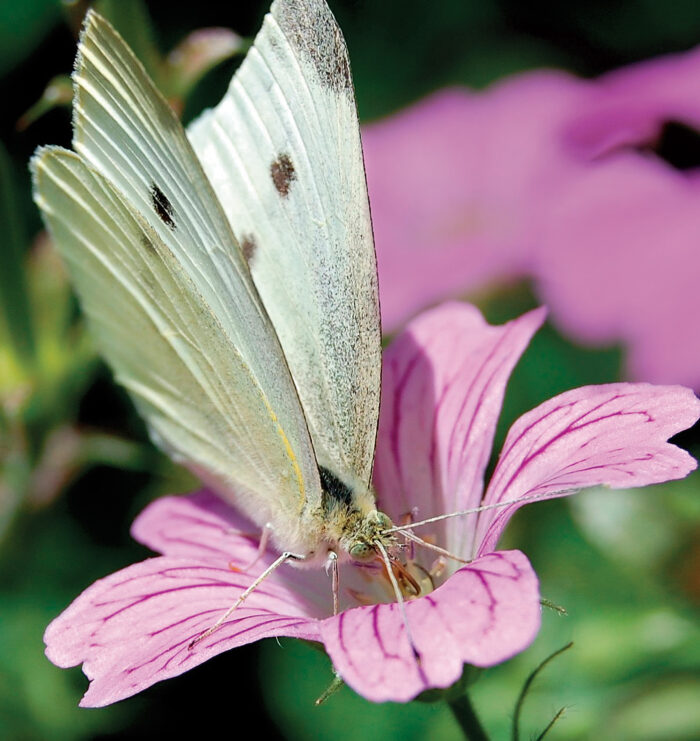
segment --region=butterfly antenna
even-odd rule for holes
[[[394,573],[391,560],[384,546],[380,540],[375,543],[384,563],[396,597],[398,606],[405,628],[407,637],[416,662],[420,664],[421,659],[412,636],[403,597],[398,582]]]
[[[248,588],[243,592],[232,606],[209,628],[191,641],[188,645],[188,649],[192,650],[196,645],[216,631],[259,585],[271,574],[278,568],[287,561],[292,560],[304,560],[306,557],[289,552],[284,552],[266,569],[262,572]]]
[[[461,563],[466,564],[470,562],[470,560],[462,558],[454,554],[449,551],[427,541],[414,534],[410,530],[406,529],[399,532],[404,537],[425,548],[438,553],[444,556],[457,561]]]
[[[410,530],[416,527],[440,521],[451,518],[473,514],[488,510],[503,508],[515,504],[520,504],[540,500],[546,498],[552,498],[559,495],[577,491],[577,488],[570,488],[552,492],[546,492],[534,495],[480,506],[447,514],[440,515],[423,520],[404,525],[394,526],[386,530],[381,534],[387,534],[406,531]]]

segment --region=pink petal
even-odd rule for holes
[[[700,71],[700,47],[685,53],[663,56],[615,70],[599,78],[590,89],[590,95],[575,118],[568,124],[565,136],[577,156],[593,160],[612,150],[630,145],[637,146],[653,142],[666,121],[680,122],[692,127],[700,128],[700,102],[697,94]]]
[[[465,89],[444,90],[391,117],[363,128],[363,144],[377,251],[383,328],[392,330],[416,312],[446,297],[458,297],[493,281],[523,277],[530,265],[535,199],[541,196],[542,183],[549,188],[563,161],[553,132],[586,84],[563,73],[539,72],[513,78],[478,94]]]
[[[280,554],[270,550],[257,560],[261,532],[259,527],[251,523],[225,502],[207,489],[189,495],[161,497],[145,508],[132,524],[131,533],[135,539],[157,552],[170,556],[204,562],[211,562],[220,567],[230,564],[245,571],[256,560],[256,567],[250,573],[259,574]],[[297,594],[301,605],[308,614],[324,617],[332,612],[332,595],[330,579],[319,569],[302,569],[288,563],[276,571],[272,578]]]
[[[536,72],[513,77],[479,93],[463,89],[444,90],[389,118],[364,128],[365,154],[378,257],[382,311],[385,328],[393,329],[419,310],[442,299],[490,288],[494,283],[532,277],[552,311],[552,319],[577,339],[593,342],[623,342],[629,349],[628,376],[635,379],[700,386],[700,338],[692,319],[696,315],[700,267],[697,263],[700,223],[696,207],[699,175],[673,172],[664,162],[628,149],[653,143],[663,124],[672,119],[700,129],[700,104],[697,92],[700,63],[700,47],[686,53],[654,59],[612,72],[594,81],[583,81],[560,73]],[[631,167],[616,162],[623,148]]]
[[[461,676],[464,662],[480,666],[489,666],[502,662],[527,647],[538,633],[540,622],[539,592],[537,579],[526,557],[518,551],[504,551],[485,555],[457,572],[443,585],[427,596],[408,602],[406,609],[411,634],[420,657],[420,665],[416,662],[398,606],[394,603],[355,608],[322,622],[321,635],[336,669],[347,684],[371,701],[408,701],[425,689],[450,686]]]
[[[681,387],[623,383],[579,388],[555,397],[522,416],[511,428],[485,497],[484,504],[515,500],[536,495],[546,498],[564,495],[585,487],[604,485],[614,488],[637,487],[684,477],[698,465],[686,451],[666,442],[673,435],[693,425],[700,416],[700,402],[690,390]],[[492,550],[506,524],[520,503],[505,508],[480,512],[477,532],[478,554]]]
[[[657,382],[678,382],[700,387],[700,333],[695,318],[700,310],[700,293],[697,288],[700,277],[700,211],[697,206],[700,195],[700,180],[670,169],[660,161],[624,152],[584,171],[549,204],[549,216],[540,241],[537,272],[539,291],[559,323],[569,334],[591,343],[627,340],[629,376]]]
[[[304,613],[297,594],[270,578],[257,588],[217,631],[190,650],[189,642],[215,623],[233,603],[242,590],[251,583],[253,577],[207,563],[169,557],[158,557],[136,564],[98,581],[85,591],[47,628],[44,639],[48,658],[57,666],[68,667],[82,663],[84,673],[92,682],[80,705],[90,707],[103,706],[132,695],[159,681],[179,674],[226,650],[270,636],[292,636],[318,640],[317,622]]]
[[[398,522],[407,511],[422,519],[474,506],[480,502],[483,489],[483,475],[490,456],[494,433],[507,381],[513,367],[544,318],[544,309],[535,310],[503,326],[489,326],[476,308],[468,304],[448,303],[415,319],[387,350],[384,357],[382,400],[375,467],[375,481],[381,508]],[[456,518],[436,526],[437,542],[458,554],[470,545],[474,522]]]
[[[214,494],[205,489],[186,496],[170,496],[162,497],[153,502],[140,513],[132,525],[131,534],[133,538],[155,551],[164,555],[205,561],[212,560],[220,565],[232,560],[241,568],[255,558],[261,533],[259,527],[252,524]]]

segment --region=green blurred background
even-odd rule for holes
[[[93,352],[59,264],[45,240],[30,195],[27,161],[37,144],[70,144],[70,113],[65,106],[37,105],[51,79],[70,72],[75,52],[75,35],[85,4],[44,0],[0,1],[0,467],[0,739],[144,739],[160,733],[237,734],[250,722],[256,736],[296,739],[448,739],[458,737],[458,729],[445,704],[371,705],[344,688],[319,709],[312,703],[332,679],[327,658],[294,640],[268,641],[228,653],[191,672],[111,708],[81,711],[76,705],[87,683],[80,670],[58,670],[43,657],[44,626],[93,580],[149,554],[128,537],[129,523],[146,502],[160,493],[186,491],[195,483],[150,447],[142,424]],[[695,475],[684,481],[633,492],[592,492],[523,509],[510,526],[505,544],[526,551],[541,579],[543,595],[569,610],[567,618],[545,610],[543,630],[533,646],[513,661],[483,673],[472,690],[473,702],[495,739],[508,738],[515,699],[530,670],[571,639],[575,646],[545,669],[528,696],[522,719],[524,739],[541,730],[562,706],[567,710],[548,739],[700,739],[700,636],[698,631],[700,479]],[[448,83],[481,87],[516,71],[554,65],[588,77],[656,54],[689,49],[700,40],[700,3],[616,0],[555,3],[506,0],[330,0],[348,41],[362,122],[386,115]],[[621,348],[580,349],[548,326],[539,334],[516,370],[509,390],[495,450],[513,418],[548,397],[571,386],[619,380]],[[257,31],[268,2],[137,2],[114,0],[101,5],[145,56],[170,50],[194,29],[210,26],[228,26],[247,38]],[[214,66],[183,95],[185,120],[219,99],[241,56],[234,56]],[[505,321],[535,304],[528,285],[479,300],[490,321]],[[677,442],[700,455],[700,436],[691,430]],[[37,118],[23,128],[16,125],[28,110]],[[60,78],[52,88],[59,102],[65,91]]]

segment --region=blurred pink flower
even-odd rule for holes
[[[509,79],[479,94],[458,88],[443,91],[390,118],[365,127],[363,137],[378,256],[384,326],[391,331],[417,311],[448,296],[463,296],[499,282],[529,277],[552,312],[552,319],[578,340],[597,343],[622,342],[628,347],[627,370],[630,377],[658,382],[680,382],[700,388],[700,330],[695,319],[700,307],[700,210],[694,206],[700,191],[700,178],[697,172],[680,172],[642,148],[654,142],[667,120],[700,128],[700,49],[686,54],[653,60],[587,82],[560,72],[534,72]]]
[[[471,561],[462,566],[417,546],[406,550],[406,568],[423,591],[405,604],[408,622],[421,663],[416,662],[401,615],[381,567],[341,566],[341,613],[332,616],[330,580],[321,572],[284,566],[264,581],[221,627],[190,650],[188,644],[216,621],[276,555],[271,552],[247,574],[239,571],[256,556],[256,529],[210,492],[204,491],[185,497],[166,497],[151,504],[134,522],[133,537],[163,555],[133,565],[93,584],[46,629],[47,656],[60,667],[81,664],[91,683],[81,705],[98,707],[125,698],[163,679],[175,676],[230,648],[271,636],[293,636],[323,643],[342,679],[371,701],[407,701],[426,688],[449,686],[460,677],[465,662],[484,667],[501,662],[527,647],[540,629],[538,580],[522,552],[494,550],[504,526],[521,503],[435,523],[420,530],[421,536]],[[582,487],[601,484],[629,488],[686,476],[697,464],[686,452],[665,441],[692,424],[700,415],[700,402],[687,388],[626,384],[581,388],[561,394],[521,417],[512,427],[485,495],[483,479],[509,374],[545,315],[540,308],[502,326],[489,326],[474,307],[453,302],[421,315],[402,332],[385,353],[383,398],[375,467],[379,506],[397,523],[497,502],[560,496]]]

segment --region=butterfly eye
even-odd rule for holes
[[[393,527],[393,522],[385,513],[381,512],[377,512],[376,517],[377,521],[379,525],[382,530],[386,530]]]
[[[371,546],[363,542],[358,542],[353,544],[349,551],[350,555],[353,559],[361,561],[366,560],[374,556],[375,552]]]

